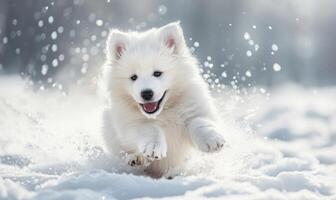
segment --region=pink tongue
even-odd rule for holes
[[[157,108],[158,103],[156,102],[150,102],[152,103],[147,103],[143,104],[143,107],[146,112],[154,112]]]

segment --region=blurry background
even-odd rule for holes
[[[334,9],[336,5],[335,1],[293,0],[261,0],[257,1],[239,0],[178,0],[174,1],[162,0],[100,0],[96,1],[86,0],[0,0],[0,74],[16,74],[32,80],[31,84],[37,88],[54,87],[61,89],[70,83],[80,84],[84,79],[93,79],[104,60],[105,41],[109,28],[114,27],[122,29],[144,30],[156,26],[161,26],[173,21],[180,20],[185,33],[186,42],[199,59],[205,77],[212,84],[222,83],[236,87],[249,87],[260,86],[271,87],[287,82],[296,82],[305,86],[320,86],[336,84],[335,48],[336,24]]]

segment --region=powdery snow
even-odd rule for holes
[[[93,92],[82,88],[73,89],[67,97],[59,90],[52,91],[48,90],[34,92],[27,88],[22,81],[11,78],[0,77],[0,199],[96,199],[195,199],[216,198],[228,200],[235,199],[266,199],[302,200],[321,199],[335,199],[336,179],[336,106],[336,88],[318,88],[310,90],[291,85],[269,91],[271,95],[268,101],[262,96],[236,96],[229,92],[224,92],[218,96],[219,107],[223,118],[223,129],[229,144],[221,153],[206,155],[195,151],[187,162],[186,169],[180,171],[181,175],[171,180],[162,178],[158,180],[126,173],[129,169],[121,169],[106,153],[99,130],[100,103],[95,97]]]

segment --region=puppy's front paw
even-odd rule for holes
[[[166,157],[167,151],[167,145],[166,143],[162,141],[163,142],[150,142],[143,145],[140,149],[140,150],[143,154],[143,156],[152,161],[155,160],[159,160],[165,157]]]
[[[210,127],[204,127],[200,129],[198,129],[197,133],[193,134],[193,135],[192,139],[194,143],[201,151],[208,152],[215,152],[220,151],[223,147],[225,143],[225,141],[222,135],[215,130],[214,128]]]
[[[145,166],[144,167],[148,165],[147,159],[142,156],[142,155],[131,154],[129,155],[128,155],[126,159],[128,164],[129,165],[133,167],[141,167]]]

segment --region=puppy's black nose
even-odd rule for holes
[[[141,91],[141,96],[144,100],[148,101],[151,100],[154,94],[154,92],[152,90],[148,89]]]

